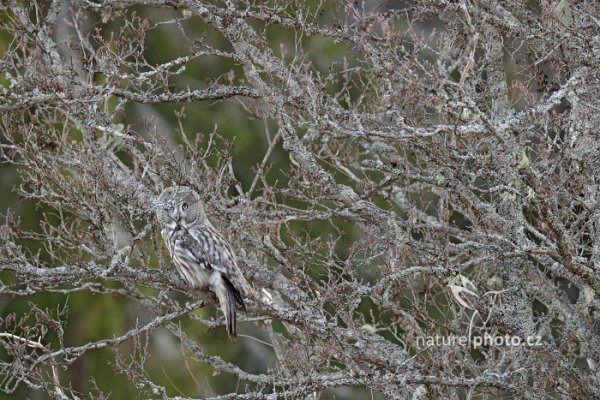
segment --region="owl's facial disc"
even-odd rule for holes
[[[199,201],[196,194],[190,191],[180,198],[177,206],[178,216],[178,221],[181,225],[185,226],[192,223],[196,220],[198,212],[197,212]]]
[[[162,222],[173,226],[178,225],[184,227],[193,223],[196,219],[202,207],[200,203],[200,199],[197,193],[189,187],[179,186],[166,188],[159,198],[160,202],[164,203],[165,208],[162,212],[163,217]]]

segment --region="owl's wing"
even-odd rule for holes
[[[202,224],[203,225],[193,226],[187,230],[187,234],[181,235],[175,246],[185,248],[196,260],[200,264],[213,270],[217,271],[232,284],[235,289],[247,295],[253,292],[243,275],[239,267],[233,251],[228,243],[213,226]]]

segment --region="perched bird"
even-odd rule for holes
[[[231,338],[236,338],[236,302],[245,310],[242,294],[249,295],[254,292],[240,270],[235,256],[229,244],[207,218],[198,193],[189,187],[181,186],[174,186],[165,189],[158,198],[156,213],[161,226],[161,233],[172,260],[181,277],[194,288],[208,289],[214,293],[218,299],[226,320],[227,332]]]

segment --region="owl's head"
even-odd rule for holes
[[[171,226],[180,225],[185,227],[199,220],[206,220],[206,217],[199,194],[191,188],[184,186],[172,186],[163,190],[156,203],[157,216],[162,226]]]

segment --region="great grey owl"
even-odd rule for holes
[[[243,275],[236,258],[229,244],[207,218],[198,193],[190,188],[183,186],[174,186],[165,189],[158,198],[157,216],[161,226],[161,233],[174,265],[183,279],[194,288],[208,289],[214,293],[218,299],[222,310],[225,316],[227,332],[231,338],[236,338],[236,302],[245,310],[242,294],[247,295],[254,293]]]

